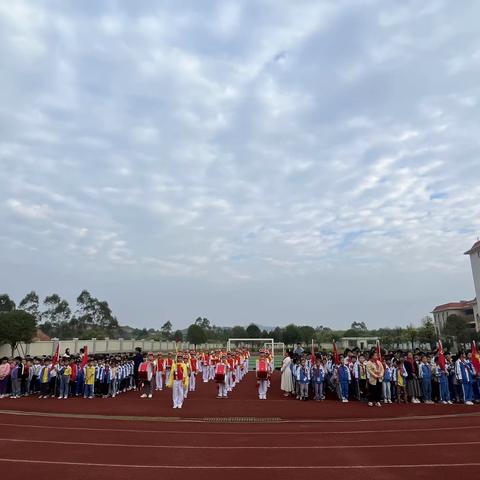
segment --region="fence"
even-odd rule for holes
[[[149,351],[166,353],[178,350],[192,349],[195,345],[185,342],[180,342],[177,344],[174,342],[148,340],[118,339],[101,339],[80,340],[76,338],[70,340],[60,340],[60,353],[62,353],[68,348],[72,354],[76,353],[86,345],[90,354],[111,354],[123,352],[133,352],[136,347],[140,347],[145,352]],[[27,344],[22,343],[17,346],[14,352],[14,356],[18,355],[23,356],[28,355],[33,357],[35,356],[52,355],[54,351],[57,339],[53,339],[48,341],[38,341]],[[216,344],[210,343],[206,344],[197,345],[197,349],[213,349],[222,348],[224,344]],[[11,349],[9,345],[0,345],[0,357],[6,356],[10,357],[11,353]]]

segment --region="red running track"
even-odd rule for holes
[[[351,402],[345,405],[332,401],[323,403],[303,402],[280,398],[279,394],[271,394],[272,400],[260,401],[254,398],[254,379],[252,375],[243,382],[229,400],[214,400],[215,385],[201,385],[198,392],[187,401],[180,414],[194,418],[203,404],[208,413],[201,416],[222,416],[251,417],[260,412],[262,417],[282,417],[282,421],[267,423],[236,423],[220,424],[201,421],[197,418],[166,421],[155,417],[177,416],[179,411],[168,408],[167,391],[151,400],[142,400],[132,393],[116,399],[76,400],[53,400],[25,399],[0,401],[0,470],[8,478],[45,480],[60,476],[87,479],[176,478],[212,479],[227,476],[231,479],[291,479],[312,475],[334,479],[352,475],[373,475],[388,479],[398,479],[407,476],[423,479],[466,478],[477,473],[480,466],[480,412],[478,408],[414,405],[371,408]],[[113,417],[128,412],[143,415],[142,419]],[[92,416],[88,418],[68,416],[68,410]],[[112,418],[104,418],[93,415],[106,411]],[[53,416],[48,413],[61,410],[64,416]]]

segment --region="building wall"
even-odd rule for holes
[[[477,317],[478,311],[477,305],[473,305],[474,314],[466,315],[466,309],[451,309],[439,312],[433,314],[435,330],[440,335],[443,331],[448,316],[453,315],[464,317],[467,321],[471,323],[475,320],[476,324],[475,325],[476,331],[480,331],[480,317]]]
[[[477,304],[476,313],[477,315],[480,310],[479,306],[480,302],[480,258],[479,253],[474,253],[470,254],[470,258],[475,289]],[[479,319],[476,315],[476,326],[477,331],[480,331],[480,324]]]
[[[477,295],[477,301],[474,305],[473,310],[474,308],[474,315],[476,326],[476,331],[479,332],[480,332],[480,313],[479,302],[479,298]]]

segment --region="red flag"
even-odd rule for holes
[[[83,369],[86,365],[88,361],[88,347],[86,344],[84,347],[84,351],[81,362],[81,368]]]
[[[59,359],[59,342],[58,340],[55,352],[53,356],[51,365],[50,369],[52,369],[57,363],[58,365]]]
[[[472,350],[471,348],[472,354],[472,363],[476,373],[477,373],[478,376],[480,373],[480,356],[475,341],[472,341]]]
[[[316,360],[314,348],[314,344],[312,339],[311,357],[311,361],[313,367],[314,364],[315,366]]]
[[[382,361],[382,353],[380,343],[380,342],[377,338],[376,343],[376,352],[380,361]]]
[[[333,357],[334,365],[338,365],[339,363],[339,357],[337,349],[335,340],[333,340]]]
[[[438,343],[438,364],[442,370],[446,371],[446,363],[445,356],[443,350],[443,346],[441,340],[439,340]]]

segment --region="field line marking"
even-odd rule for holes
[[[364,470],[387,469],[435,468],[444,468],[451,467],[455,468],[464,467],[479,467],[480,463],[476,462],[468,463],[426,464],[403,464],[381,465],[305,465],[263,466],[243,466],[239,465],[217,466],[181,465],[161,465],[129,464],[121,464],[82,462],[55,461],[0,458],[0,462],[53,465],[92,467],[122,468],[143,469],[167,469],[190,470],[279,470],[351,470],[360,469]]]
[[[379,429],[373,430],[351,430],[329,431],[318,430],[310,431],[297,431],[295,432],[289,431],[252,432],[247,430],[229,431],[214,431],[162,430],[130,429],[112,428],[74,427],[43,425],[26,424],[4,423],[0,423],[0,426],[23,428],[30,428],[50,430],[82,431],[101,432],[112,432],[165,434],[192,435],[222,435],[226,436],[230,435],[246,435],[251,436],[274,435],[299,436],[310,435],[353,434],[363,434],[378,433]],[[382,429],[380,433],[407,433],[437,431],[449,431],[462,430],[479,429],[480,425],[470,425],[466,426],[442,427],[417,428],[411,429]]]
[[[234,446],[228,445],[214,446],[204,445],[196,446],[183,444],[179,446],[183,449],[200,450],[310,450],[362,449],[404,448],[415,447],[437,447],[466,446],[479,445],[480,441],[467,441],[465,442],[447,442],[425,443],[408,443],[386,444],[335,445],[306,445],[284,446],[266,445],[268,446]],[[7,438],[0,438],[0,442],[25,443],[60,445],[102,447],[140,448],[157,449],[178,449],[179,445],[163,444],[165,445],[145,444],[100,443],[90,442],[66,441],[31,439]]]

